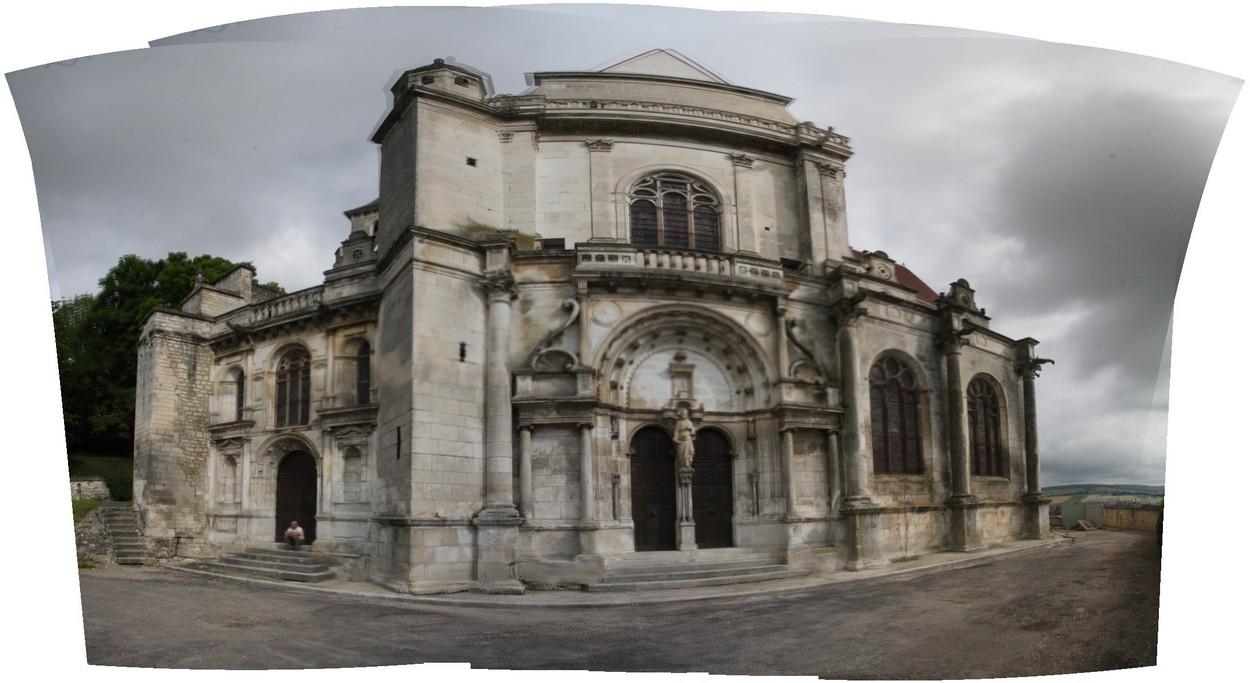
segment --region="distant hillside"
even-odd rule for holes
[[[1043,493],[1048,496],[1069,496],[1081,494],[1094,494],[1128,496],[1164,496],[1164,486],[1116,484],[1074,484],[1070,485],[1047,487],[1043,487]]]

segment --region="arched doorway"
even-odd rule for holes
[[[692,503],[696,545],[701,548],[731,547],[733,543],[732,515],[733,511],[732,478],[732,467],[729,443],[722,433],[713,429],[702,429],[696,433],[694,467],[694,477],[692,483]]]
[[[640,430],[632,440],[631,471],[631,497],[636,551],[676,550],[676,502],[675,467],[672,455],[673,440],[668,433],[657,427],[647,427]]]
[[[305,543],[310,543],[316,539],[317,485],[317,472],[315,459],[308,453],[303,451],[292,451],[282,459],[278,466],[276,498],[275,540],[281,541],[283,532],[288,527],[291,520],[298,520],[305,534]]]

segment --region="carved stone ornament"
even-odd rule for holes
[[[539,360],[551,355],[547,352],[563,334],[580,316],[582,309],[581,304],[575,299],[570,298],[561,302],[561,308],[569,311],[569,315],[563,324],[545,337],[539,344],[535,346],[527,356],[525,364],[540,372],[566,372],[577,366],[577,357],[568,351],[559,351],[565,360],[560,360],[553,356],[544,360],[544,367],[539,367]]]
[[[846,174],[842,167],[826,162],[817,161],[815,164],[817,171],[823,176],[837,179],[841,178],[844,179]]]
[[[1054,364],[1053,359],[1039,358],[1032,358],[1019,361],[1015,364],[1015,370],[1018,375],[1028,378],[1035,379],[1039,376],[1042,364]]]
[[[614,145],[614,141],[610,139],[586,139],[586,145],[591,152],[611,152]]]
[[[514,135],[513,131],[508,131],[499,131],[498,138],[501,143],[508,143],[512,142]]]
[[[496,271],[485,274],[481,281],[491,299],[501,298],[506,297],[510,300],[517,298],[517,291],[515,279],[509,271]]]
[[[729,157],[733,165],[737,167],[747,168],[751,168],[757,159],[745,154],[730,154]]]
[[[854,325],[859,318],[868,314],[867,308],[859,305],[867,299],[867,291],[859,290],[849,297],[837,301],[832,304],[830,312],[839,327]]]

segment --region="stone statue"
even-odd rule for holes
[[[676,454],[676,459],[679,469],[692,469],[695,451],[694,436],[696,429],[689,417],[688,409],[680,408],[677,414],[677,420],[674,431],[674,439]]]

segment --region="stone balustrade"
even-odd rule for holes
[[[576,272],[631,270],[688,273],[744,279],[754,281],[771,281],[778,284],[784,279],[783,270],[780,265],[765,259],[732,254],[702,252],[656,247],[643,247],[608,245],[578,245],[576,252]]]

